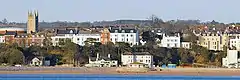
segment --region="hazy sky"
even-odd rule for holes
[[[27,20],[27,14],[28,10],[38,10],[40,15],[40,21],[58,21],[56,20],[65,21],[75,21],[79,22],[86,21],[98,21],[107,20],[130,19],[146,19],[153,14],[156,15],[164,20],[179,19],[199,19],[203,21],[209,21],[214,20],[227,23],[230,22],[240,22],[240,0],[0,0],[1,4],[0,5],[1,9],[0,16],[0,20],[6,17],[9,21],[26,22]]]

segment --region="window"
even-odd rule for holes
[[[128,42],[128,37],[127,40]]]
[[[132,33],[133,33],[133,30],[129,31]]]
[[[132,37],[133,37],[133,35],[129,35]]]
[[[140,60],[140,62],[143,62],[143,60]]]
[[[55,41],[58,41],[58,38],[55,38]]]
[[[78,41],[81,39],[77,38],[77,42]]]
[[[170,47],[170,44],[167,44],[167,47]]]
[[[125,33],[125,30],[122,30],[122,33]]]
[[[118,33],[118,30],[115,30],[115,33]]]
[[[175,42],[177,42],[177,39],[175,39]]]
[[[114,36],[117,37],[117,35]]]
[[[112,41],[112,37],[110,40]]]
[[[175,47],[177,47],[177,44],[175,44]]]

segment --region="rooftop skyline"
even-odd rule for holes
[[[235,22],[240,22],[240,15],[238,15],[239,11],[238,9],[240,1],[238,0],[228,0],[230,1],[224,0],[146,0],[142,1],[138,0],[0,0],[2,4],[0,5],[1,11],[0,19],[6,18],[9,20],[7,21],[26,22],[27,20],[27,15],[28,11],[33,10],[31,11],[38,10],[39,14],[40,21],[45,21],[49,22],[56,21],[74,21],[78,22],[91,21],[113,20],[126,19],[146,19],[153,14],[164,20],[164,21],[169,20],[184,19],[182,20],[191,19],[198,19],[202,21],[211,21],[213,20],[226,23]]]

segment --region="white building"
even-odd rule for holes
[[[181,42],[181,48],[190,49],[191,47],[191,42]]]
[[[5,39],[3,35],[1,35],[0,38],[0,43],[5,43]]]
[[[238,68],[239,66],[239,64],[240,60],[238,56],[239,56],[239,52],[236,50],[227,50],[227,57],[222,59],[222,64],[224,67],[233,68]]]
[[[63,30],[63,33],[58,34],[55,36],[53,36],[51,37],[53,46],[57,46],[61,45],[61,42],[63,42],[67,39],[70,39],[72,42],[82,46],[86,45],[85,44],[84,42],[89,38],[92,38],[96,40],[96,42],[100,42],[101,34],[95,33],[93,34],[91,33],[77,32],[73,30],[67,31],[66,29],[65,33]]]
[[[30,64],[30,66],[43,66],[43,58],[34,57],[31,61]]]
[[[229,47],[234,48],[236,48],[236,50],[240,51],[240,37],[238,36],[233,36],[235,37],[230,37],[229,42]]]
[[[137,45],[139,45],[139,35],[138,30],[134,29],[124,29],[118,28],[120,29],[112,29],[108,30],[110,31],[110,38],[111,42],[115,43],[118,42],[125,42],[130,44],[130,46]]]
[[[180,42],[180,34],[178,33],[173,35],[162,34],[162,38],[160,43],[159,46],[162,47],[175,48],[180,48],[181,43]]]
[[[153,56],[147,52],[137,52],[133,53],[127,52],[128,53],[121,54],[121,59],[122,65],[126,66],[127,65],[134,63],[140,63],[148,65],[149,68],[150,66],[150,69],[153,65]]]
[[[76,34],[73,38],[73,42],[79,45],[84,46],[85,45],[85,41],[90,38],[94,39],[97,41],[95,42],[100,42],[101,34],[96,34],[82,33],[78,33],[80,34]]]
[[[98,52],[96,59],[95,57],[95,59],[91,57],[89,57],[89,64],[84,65],[87,67],[117,67],[118,65],[118,61],[116,60],[111,60],[111,57],[109,53],[107,58],[100,57]]]

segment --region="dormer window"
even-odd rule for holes
[[[125,30],[122,30],[122,33],[125,33]]]
[[[70,30],[70,34],[73,34],[73,30]]]
[[[115,33],[119,32],[117,31],[119,30],[115,30]]]
[[[133,30],[129,31],[132,33],[133,33]]]

